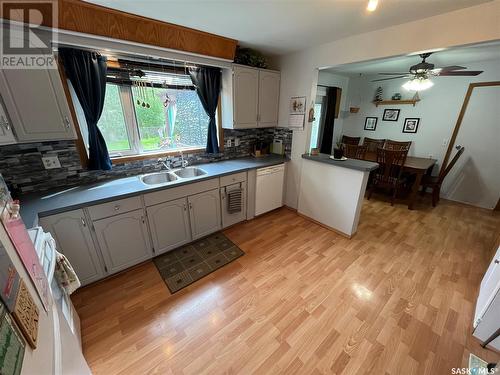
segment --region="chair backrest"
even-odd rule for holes
[[[380,182],[391,183],[396,179],[400,178],[407,155],[408,150],[391,150],[384,148],[377,148],[377,163],[379,164],[379,168],[376,171],[376,177]]]
[[[340,143],[354,145],[358,145],[361,138],[362,137],[351,137],[344,135],[342,137],[342,142]]]
[[[385,140],[386,139],[374,139],[366,137],[365,137],[363,141],[363,145],[367,146],[367,152],[377,152],[377,150],[379,147],[383,147]]]
[[[453,158],[446,167],[441,168],[438,179],[438,183],[441,183],[456,163],[465,150],[465,147],[461,146],[456,153]]]
[[[400,142],[402,141],[385,140],[383,148],[389,150],[404,150],[408,151],[411,147],[412,141],[408,141]]]
[[[356,159],[364,159],[366,154],[367,149],[367,145],[359,145],[343,144],[343,147],[344,155],[349,158]]]

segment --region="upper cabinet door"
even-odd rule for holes
[[[8,144],[17,143],[13,133],[11,124],[10,119],[7,114],[4,108],[3,102],[0,97],[0,145],[4,145]]]
[[[75,139],[75,133],[68,105],[60,77],[57,69],[2,69],[0,73],[0,93],[4,102],[19,142],[70,139]]]
[[[253,128],[257,127],[258,121],[259,72],[258,69],[235,66],[233,69],[233,128]]]
[[[188,199],[191,227],[193,240],[200,238],[217,231],[221,229],[221,221],[220,202],[219,189],[214,189],[205,192],[190,196],[189,195]]]
[[[181,198],[179,199],[148,207],[147,210],[147,215],[153,243],[156,255],[160,254],[180,246],[191,241],[191,236],[189,220],[189,215],[187,209],[187,198]]]
[[[279,104],[280,82],[280,73],[272,71],[260,70],[259,75],[259,127],[274,127],[278,125],[278,110]]]
[[[89,227],[85,219],[84,213],[82,209],[76,210],[41,218],[40,223],[44,229],[52,234],[57,243],[57,249],[66,256],[73,267],[82,284],[85,285],[104,277],[104,271],[99,257],[90,233]]]
[[[102,252],[103,257],[109,273],[114,273],[144,261],[152,257],[152,253],[149,241],[149,235],[145,221],[145,217],[142,209],[141,209],[99,220],[93,222],[98,242]]]

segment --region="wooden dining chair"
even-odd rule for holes
[[[377,163],[379,164],[379,168],[374,171],[373,181],[368,194],[368,199],[370,199],[375,188],[385,188],[392,191],[391,202],[391,207],[394,203],[395,197],[402,186],[404,185],[405,181],[402,174],[404,164],[407,156],[408,150],[391,150],[384,148],[377,148]]]
[[[439,201],[440,197],[440,192],[442,184],[445,178],[454,166],[460,157],[463,153],[465,149],[462,145],[456,153],[453,158],[446,167],[447,168],[442,167],[438,176],[432,176],[424,175],[421,183],[422,187],[422,195],[424,195],[427,188],[432,188],[432,204],[434,208]]]
[[[352,137],[344,135],[343,134],[341,143],[346,144],[354,145],[358,145],[360,141],[361,137]]]
[[[363,141],[363,146],[364,144],[367,148],[367,152],[372,153],[376,153],[378,148],[383,146],[385,142],[385,139],[375,139],[367,137],[365,137]]]
[[[408,151],[411,147],[412,141],[395,141],[391,140],[387,139],[389,140],[385,140],[383,148],[389,150],[404,150]]]
[[[367,146],[363,145],[344,144],[343,147],[343,151],[344,155],[348,158],[355,159],[359,159],[363,160],[365,157],[367,150]]]

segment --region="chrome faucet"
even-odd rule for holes
[[[189,164],[188,160],[185,160],[184,157],[182,150],[180,153],[181,159],[181,166],[182,168],[186,168],[188,165]]]
[[[171,170],[171,161],[167,158],[160,158],[159,157],[158,162],[161,166],[165,167],[166,170],[169,171]]]

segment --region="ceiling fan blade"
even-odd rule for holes
[[[432,71],[447,71],[464,70],[468,68],[461,66],[448,66],[444,67],[436,68],[432,69]]]
[[[398,79],[405,78],[409,78],[409,76],[405,75],[406,76],[401,76],[395,77],[385,78],[373,80],[371,82],[383,81],[387,80]]]
[[[406,75],[409,73],[407,72],[400,72],[396,73],[392,72],[391,73],[387,73],[383,72],[385,73],[377,73],[380,75]]]
[[[437,75],[440,76],[476,76],[482,73],[484,71],[447,71],[449,72],[444,71],[446,72],[441,72]]]

